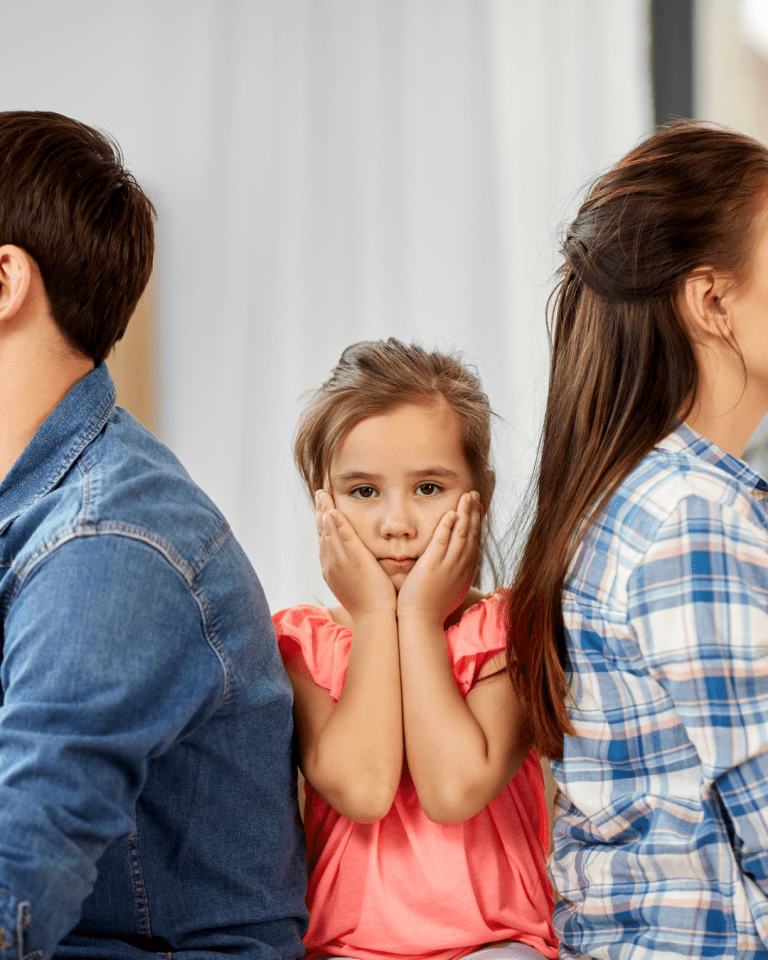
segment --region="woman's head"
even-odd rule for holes
[[[572,275],[606,303],[646,301],[674,293],[693,269],[705,265],[743,280],[749,268],[749,252],[754,222],[768,199],[768,150],[754,139],[728,129],[684,120],[662,128],[631,151],[611,169],[595,181],[570,228],[563,243],[564,273]]]
[[[738,287],[750,278],[753,252],[768,197],[768,150],[756,141],[733,131],[691,122],[682,122],[660,129],[596,180],[564,238],[560,281],[554,293],[551,372],[539,468],[536,513],[520,563],[510,601],[510,653],[520,690],[529,692],[539,748],[555,756],[569,725],[565,704],[565,652],[562,613],[562,593],[568,565],[588,523],[634,466],[694,407],[700,382],[695,333],[689,326],[682,295],[689,278],[704,267]]]
[[[699,379],[690,333],[681,312],[681,291],[695,269],[707,267],[740,285],[749,275],[758,219],[768,201],[768,152],[761,144],[735,131],[683,121],[660,130],[637,147],[596,181],[563,239],[561,281],[556,292],[553,349],[553,379],[576,399],[588,383],[593,403],[612,406],[614,417],[644,394],[643,412],[653,429],[669,430],[670,418],[686,412],[694,400]]]
[[[393,338],[380,341],[364,341],[346,348],[328,380],[312,395],[299,424],[294,450],[295,460],[310,495],[327,485],[331,463],[339,446],[352,427],[366,418],[390,412],[405,404],[429,404],[443,398],[456,416],[460,430],[462,451],[485,512],[488,513],[495,482],[490,453],[491,433],[491,409],[476,373],[453,356],[434,351],[428,351],[416,344],[406,345]]]

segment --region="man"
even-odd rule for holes
[[[84,125],[54,113],[0,113],[0,519],[0,958],[145,958],[148,953],[179,957],[295,958],[303,953],[305,863],[294,812],[290,690],[281,668],[265,600],[253,570],[221,515],[167,450],[115,403],[114,390],[104,359],[122,334],[148,279],[153,257],[153,208],[106,138]]]

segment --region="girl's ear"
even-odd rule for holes
[[[724,340],[730,342],[732,338],[731,320],[726,305],[726,296],[733,287],[733,281],[709,267],[695,269],[687,279],[683,290],[680,304],[687,325],[694,342],[711,343],[713,339]]]
[[[0,245],[0,324],[15,317],[29,296],[36,272],[32,259],[23,249],[11,244]]]

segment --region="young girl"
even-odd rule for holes
[[[505,628],[501,596],[483,597],[473,585],[495,480],[490,464],[490,410],[477,378],[453,358],[392,340],[359,343],[345,350],[333,374],[314,396],[300,424],[295,449],[296,462],[315,502],[322,571],[339,604],[332,609],[298,606],[274,615],[279,645],[296,696],[294,709],[302,769],[307,780],[305,816],[309,865],[307,957],[458,959],[484,947],[482,958],[557,956],[551,923],[552,901],[545,869],[548,829],[541,767],[505,670]]]
[[[667,957],[768,958],[768,506],[766,482],[739,458],[768,405],[768,152],[762,144],[733,131],[685,121],[658,131],[596,181],[564,239],[561,282],[555,306],[551,381],[541,458],[537,512],[510,597],[510,639],[539,749],[550,756],[560,791],[551,874],[562,897],[554,914],[563,957],[608,957],[626,960]]]

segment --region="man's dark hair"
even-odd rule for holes
[[[154,208],[131,174],[124,169],[120,147],[106,135],[68,117],[50,112],[0,112],[0,244],[15,244],[33,257],[41,273],[53,319],[72,347],[100,363],[125,332],[125,328],[150,277],[154,251]]]

